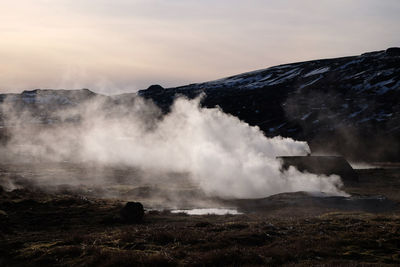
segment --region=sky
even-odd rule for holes
[[[0,0],[0,93],[17,92],[38,88],[69,89],[88,88],[98,93],[113,94],[138,91],[154,84],[170,87],[211,80],[280,64],[316,59],[355,55],[370,51],[382,50],[394,46],[400,46],[400,0],[394,0],[234,0],[36,0]]]

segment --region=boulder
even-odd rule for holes
[[[128,202],[120,211],[120,215],[123,222],[130,223],[138,223],[142,221],[144,216],[144,210],[143,205],[139,202]]]

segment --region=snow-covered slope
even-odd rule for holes
[[[377,154],[385,153],[400,156],[400,141],[400,48],[391,48],[385,51],[366,53],[359,56],[319,60],[282,65],[237,75],[213,81],[162,90],[141,90],[139,95],[152,99],[167,111],[175,95],[185,95],[191,98],[201,93],[207,94],[202,103],[208,107],[219,106],[225,111],[236,116],[252,125],[257,125],[269,136],[281,135],[309,141],[316,151],[323,147],[342,153],[351,150],[354,154],[363,155],[368,145]]]

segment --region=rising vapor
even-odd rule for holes
[[[160,110],[151,103],[138,98],[131,107],[111,106],[102,99],[89,102],[68,110],[54,111],[61,123],[43,127],[28,126],[20,122],[33,120],[32,115],[26,112],[14,112],[12,105],[3,105],[3,114],[8,114],[7,123],[13,125],[10,140],[2,149],[2,154],[15,160],[44,161],[66,161],[82,163],[94,163],[106,166],[129,166],[141,169],[145,172],[187,173],[188,177],[208,195],[226,198],[252,198],[263,197],[283,192],[308,191],[321,191],[338,195],[344,194],[340,189],[342,183],[339,176],[320,176],[299,172],[294,167],[282,172],[280,160],[276,156],[305,155],[310,152],[307,143],[281,137],[266,138],[258,127],[252,127],[233,116],[225,113],[219,108],[206,109],[200,107],[200,98],[192,100],[178,98],[173,105],[170,113],[162,117]],[[71,118],[80,117],[79,121],[71,122]]]

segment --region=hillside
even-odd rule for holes
[[[26,123],[49,124],[60,122],[54,115],[54,111],[70,108],[94,99],[100,99],[110,107],[121,105],[128,107],[140,96],[153,101],[166,113],[177,96],[192,98],[203,94],[202,105],[206,107],[218,106],[224,111],[231,114],[252,125],[257,125],[268,136],[278,135],[308,141],[314,153],[342,154],[350,158],[374,161],[397,160],[400,155],[400,48],[391,48],[384,51],[365,53],[359,56],[317,60],[281,65],[237,75],[213,81],[165,89],[160,86],[154,85],[137,93],[119,95],[110,97],[96,94],[87,89],[77,90],[41,90],[25,91],[20,94],[0,94],[2,136],[10,125],[6,125],[4,118],[8,116],[7,111],[10,107],[22,114],[27,110],[36,115]],[[69,121],[78,121],[79,117],[72,117]]]
[[[350,57],[318,60],[282,65],[233,76],[219,80],[162,90],[162,88],[153,86],[146,90],[139,91],[139,95],[151,99],[166,111],[175,97],[179,95],[193,97],[203,93],[205,96],[202,102],[205,107],[219,106],[226,112],[236,116],[252,125],[258,125],[268,137],[280,135],[308,141],[315,152],[337,153],[356,158],[362,158],[370,160],[394,160],[399,158],[400,124],[400,48],[391,48],[384,51],[372,52]]]

